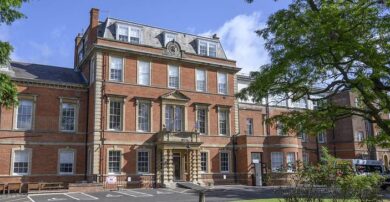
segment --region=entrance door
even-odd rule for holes
[[[174,173],[174,180],[181,180],[181,160],[180,153],[174,153],[173,156],[173,165],[174,169],[173,167]]]
[[[251,158],[252,162],[254,165],[254,174],[255,186],[262,186],[262,178],[261,161],[261,153],[257,152],[252,152],[251,154]]]

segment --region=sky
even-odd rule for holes
[[[74,58],[74,40],[76,35],[87,28],[89,21],[89,12],[92,7],[100,9],[100,21],[104,21],[107,17],[111,17],[193,34],[206,35],[211,35],[215,33],[219,36],[223,47],[229,59],[236,60],[238,67],[242,68],[242,73],[247,73],[256,70],[262,65],[267,63],[269,59],[268,54],[264,47],[264,41],[254,32],[264,27],[269,16],[276,11],[286,7],[290,0],[256,0],[250,5],[244,0],[144,0],[139,1],[133,0],[31,0],[22,6],[21,10],[28,18],[15,21],[11,26],[0,24],[0,41],[9,41],[14,46],[14,51],[11,56],[12,60],[18,61],[52,65],[72,68]]]

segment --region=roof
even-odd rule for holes
[[[16,62],[10,62],[11,71],[13,71],[12,78],[21,79],[27,79],[44,81],[60,83],[73,84],[86,84],[86,80],[82,76],[81,72],[77,72],[70,68],[54,66],[39,64]]]
[[[154,47],[161,48],[165,48],[164,41],[164,33],[171,33],[176,35],[175,41],[179,43],[182,50],[188,53],[197,54],[197,40],[199,39],[213,42],[217,44],[217,49],[216,58],[227,59],[226,55],[223,49],[219,39],[216,38],[200,36],[187,33],[184,33],[170,30],[137,23],[128,21],[121,20],[113,18],[107,18],[106,21],[99,24],[99,29],[98,33],[99,37],[115,40],[116,34],[116,24],[126,25],[141,28],[142,35],[141,36],[142,44]]]

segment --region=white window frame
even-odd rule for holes
[[[254,134],[254,127],[253,118],[247,118],[246,121],[246,134],[250,136],[253,136]]]
[[[120,40],[119,35],[119,29],[122,28],[126,30],[127,32],[127,40],[124,41],[125,42],[129,42],[130,35],[129,30],[130,32],[129,27],[130,26],[119,24],[117,24],[116,27],[116,39],[120,41],[122,41],[124,40]]]
[[[218,107],[218,134],[221,136],[229,136],[230,134],[230,109],[228,108]],[[227,113],[226,118],[227,119],[226,122],[226,134],[222,134],[221,131],[220,120],[221,122],[221,114],[219,114],[223,112],[226,112]]]
[[[125,58],[123,57],[118,56],[110,55],[109,60],[109,81],[118,82],[123,82],[124,80],[124,74],[125,70],[124,72],[125,62]],[[112,65],[113,58],[120,59],[122,60],[121,74],[121,78],[119,79],[113,79],[111,76]]]
[[[152,130],[152,101],[148,100],[137,100],[136,103],[136,120],[137,132],[151,132]],[[148,129],[147,130],[143,130],[140,128],[140,124],[139,119],[140,111],[139,109],[141,104],[145,104],[149,105]]]
[[[61,132],[74,133],[78,131],[78,125],[79,107],[79,101],[76,99],[73,100],[75,101],[71,101],[71,99],[61,98],[60,103],[60,115],[59,124],[59,128]],[[74,107],[74,126],[74,130],[64,130],[62,126],[63,114],[63,108],[64,104],[73,105]]]
[[[209,173],[209,152],[207,151],[201,151],[200,154],[200,161],[202,164],[202,153],[206,155],[205,163],[206,165],[205,164],[206,168],[204,172],[201,167],[200,172],[203,173]],[[201,166],[202,168],[202,165]]]
[[[365,138],[364,133],[363,131],[357,131],[356,134],[355,140],[356,142],[360,142],[364,141],[364,136]]]
[[[195,79],[196,91],[199,92],[207,92],[207,82],[208,81],[207,77],[208,79],[207,75],[207,71],[206,69],[198,68],[196,69],[195,70]],[[198,87],[198,83],[197,80],[198,82],[197,74],[198,76],[197,72],[199,71],[203,71],[205,75],[204,86],[204,90],[199,89]]]
[[[138,85],[147,86],[151,86],[152,74],[152,65],[150,61],[144,60],[138,60],[137,63],[137,83]],[[144,62],[149,64],[149,80],[147,84],[143,84],[141,83],[140,74],[141,67],[140,64],[142,62]]]
[[[296,101],[297,102],[292,102],[292,107],[296,108],[300,108],[304,109],[308,108],[308,100],[306,98],[302,97],[302,98]]]
[[[281,172],[283,168],[284,157],[283,152],[271,152],[271,171],[274,172]],[[276,161],[275,162],[274,157],[277,157],[278,159],[278,161]],[[278,163],[277,164],[277,165],[274,164]],[[280,160],[282,161],[279,161]]]
[[[136,44],[142,44],[143,40],[143,37],[142,28],[140,27],[129,25],[122,24],[118,23],[116,23],[116,40],[120,41],[122,40],[119,40],[119,27],[123,27],[126,28],[127,26],[128,32],[127,30],[128,37],[126,38],[128,38],[127,42],[129,43]],[[132,29],[137,30],[139,33],[139,43],[135,43],[131,42],[131,36],[132,38],[131,33]],[[124,42],[126,42],[125,40]]]
[[[107,174],[112,175],[120,175],[122,173],[123,159],[124,152],[123,149],[111,148],[113,149],[108,149],[107,152],[107,168],[106,170]],[[116,152],[120,152],[119,159],[119,171],[117,172],[110,172],[110,157],[109,155],[111,151]]]
[[[107,129],[111,131],[123,131],[124,129],[124,119],[125,103],[125,99],[123,98],[114,97],[110,97],[108,98],[107,111]],[[111,128],[110,126],[111,116],[110,110],[111,102],[119,102],[121,104],[120,125],[120,129]]]
[[[148,149],[137,149],[136,156],[136,165],[137,173],[140,174],[146,174],[150,173],[150,169],[151,165],[150,166],[151,158],[151,151]],[[146,152],[147,154],[148,161],[147,162],[147,170],[146,172],[140,171],[139,170],[139,153],[141,152]]]
[[[326,132],[324,131],[320,132],[317,134],[317,137],[318,143],[326,143]]]
[[[11,165],[10,174],[13,176],[26,176],[31,174],[32,154],[32,149],[30,148],[12,148],[11,161]],[[25,173],[15,173],[14,171],[15,157],[15,153],[16,151],[20,151],[27,152],[28,158],[27,156],[28,160],[27,172]]]
[[[181,69],[179,65],[169,64],[167,66],[167,82],[168,80],[167,84],[168,88],[175,89],[180,89],[181,77]],[[177,86],[171,86],[170,83],[170,74],[171,68],[177,68],[177,80],[178,78],[177,83],[178,81]]]
[[[209,125],[209,110],[208,106],[200,105],[196,105],[195,110],[196,111],[195,116],[195,120],[197,125],[196,127],[198,132],[202,135],[206,135],[210,132],[208,131]],[[200,128],[198,116],[198,110],[205,110],[205,132],[203,133],[200,132]]]
[[[76,166],[76,159],[77,155],[76,154],[76,150],[74,149],[59,149],[58,152],[58,174],[61,175],[73,175],[77,172],[75,172]],[[73,172],[61,172],[61,153],[64,152],[72,152],[73,154],[72,171]]]
[[[176,104],[167,104],[163,107],[165,107],[165,110],[163,116],[166,129],[168,130],[168,126],[167,128],[168,123],[166,121],[167,109],[168,107],[172,107],[173,111],[172,119],[173,123],[173,130],[169,130],[172,132],[184,132],[186,129],[186,108],[184,105]],[[176,128],[176,122],[175,124],[176,116],[176,108],[178,107],[182,108],[181,121],[181,127],[180,131],[177,131]]]
[[[35,121],[35,117],[36,101],[36,96],[21,96],[17,99],[19,99],[19,103],[24,100],[27,101],[32,102],[32,111],[30,127],[28,128],[18,128],[18,115],[19,105],[15,105],[14,112],[15,117],[14,120],[14,128],[15,130],[24,131],[34,130]]]
[[[287,172],[291,173],[295,171],[296,161],[296,154],[293,152],[288,152],[286,156]],[[289,159],[292,157],[293,157],[293,159]]]
[[[303,152],[302,155],[302,161],[304,165],[308,165],[309,164],[310,156],[308,152]]]
[[[287,136],[287,132],[286,134],[283,130],[283,126],[284,128],[283,124],[278,121],[276,123],[276,128],[277,136]]]
[[[202,40],[198,39],[197,47],[197,51],[198,55],[212,57],[216,58],[218,54],[218,44],[219,43],[205,40]],[[206,50],[207,50],[205,55],[200,53],[200,45],[201,43],[205,43],[206,45]],[[215,45],[215,56],[211,56],[210,53],[210,47],[211,43],[213,45]]]
[[[229,173],[230,171],[230,165],[231,167],[230,163],[231,163],[230,157],[231,159],[230,155],[231,156],[229,151],[221,151],[219,154],[220,172],[223,173]],[[228,169],[223,171],[222,168],[222,154],[226,154],[228,155],[227,158],[227,162],[228,160],[227,165],[228,167],[226,168]]]
[[[303,142],[307,142],[308,140],[308,135],[306,133],[302,132],[300,132],[301,136],[301,141]]]
[[[227,95],[229,94],[229,90],[228,85],[229,87],[228,83],[229,85],[228,78],[228,74],[226,73],[221,72],[217,72],[217,93],[223,95]],[[219,79],[220,75],[225,75],[226,77],[226,81],[225,86],[226,84],[226,88],[225,92],[222,92],[219,85],[220,83],[219,84]]]

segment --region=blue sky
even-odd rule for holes
[[[238,66],[242,67],[244,72],[256,69],[268,60],[267,54],[263,47],[263,41],[253,32],[264,25],[269,15],[281,8],[286,7],[289,0],[255,0],[253,4],[248,4],[243,0],[170,0],[159,1],[145,0],[140,1],[130,0],[30,0],[30,2],[23,5],[21,11],[26,15],[27,19],[18,20],[10,26],[0,25],[0,40],[10,42],[14,47],[13,60],[54,65],[68,67],[73,67],[74,39],[77,34],[87,27],[89,20],[89,9],[95,7],[100,9],[100,20],[103,21],[107,17],[112,17],[189,33],[207,35],[218,33],[229,58],[237,60]]]

